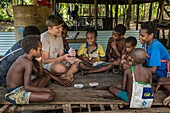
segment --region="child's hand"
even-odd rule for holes
[[[160,86],[160,85],[159,81],[156,86],[155,92],[157,92]]]
[[[72,56],[76,57],[74,56],[76,56],[76,52],[75,49],[72,49]]]
[[[61,79],[59,78],[58,82],[57,80],[58,84],[59,84],[65,87],[67,87],[71,86],[73,81]]]
[[[74,56],[75,57],[76,56],[76,52],[75,49],[71,48],[70,48],[68,52],[70,55],[70,56]]]
[[[114,60],[112,57],[110,60],[109,58],[109,62],[115,61]]]
[[[87,63],[92,64],[93,64],[93,61],[91,60]]]
[[[67,62],[72,62],[74,58],[75,57],[70,56],[69,54],[65,54],[64,57]]]
[[[48,89],[48,92],[54,97],[55,97],[55,93],[52,89]]]

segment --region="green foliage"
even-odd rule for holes
[[[1,0],[0,5],[0,20],[7,21],[13,21],[13,17],[12,6],[12,0]]]
[[[10,4],[12,4],[12,0],[1,0],[0,4],[1,8],[4,8]]]

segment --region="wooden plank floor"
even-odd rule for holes
[[[93,105],[100,105],[100,109],[104,109],[102,105],[127,105],[129,104],[125,102],[111,94],[110,94],[108,90],[109,86],[113,85],[114,86],[121,87],[122,76],[117,74],[109,73],[104,73],[94,74],[83,76],[82,77],[80,72],[74,76],[75,78],[74,82],[72,87],[68,87],[66,88],[57,84],[53,83],[50,84],[50,86],[56,93],[56,97],[53,102],[45,103],[38,103],[27,105],[28,106],[38,106],[36,105],[40,106],[38,107],[45,106],[41,108],[44,109],[46,108],[46,110],[50,109],[49,107],[50,105],[52,109],[62,108],[63,106],[60,105]],[[155,95],[154,97],[154,101],[153,105],[160,106],[162,106],[162,103],[163,99],[168,95],[163,92],[164,91],[159,90]],[[4,97],[5,89],[6,88],[0,87],[0,105],[10,105],[10,103],[6,101],[5,101]],[[90,87],[89,84],[91,82],[97,82],[100,84],[96,87]],[[85,86],[82,88],[76,88],[75,89],[74,84],[82,84]],[[22,105],[22,111],[24,108],[23,107]],[[60,106],[55,106],[58,105]]]

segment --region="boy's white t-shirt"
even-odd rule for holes
[[[52,38],[48,31],[47,31],[41,34],[42,49],[42,51],[49,52],[49,58],[54,58],[58,57],[59,52],[64,49],[63,42],[63,40],[61,36],[57,36],[54,38],[53,36]],[[49,70],[49,69],[51,65],[51,63],[47,64],[45,64],[44,67],[45,68]]]

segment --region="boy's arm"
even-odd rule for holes
[[[127,68],[124,73],[124,75],[122,85],[122,90],[126,90],[127,78],[128,74],[127,73]]]
[[[170,78],[166,78],[168,79],[165,81],[159,81],[158,84],[163,85],[170,85]]]
[[[106,58],[91,58],[93,59],[89,62],[93,63],[97,61],[106,61]]]
[[[29,61],[25,62],[24,69],[25,69],[24,74],[24,89],[29,92],[48,92],[52,94],[53,94],[52,90],[48,88],[45,88],[31,85],[31,77],[33,65],[33,62],[29,62],[31,61],[27,62]]]
[[[113,57],[112,59],[110,51],[111,47],[111,41],[110,37],[107,45],[106,52],[106,53],[109,60],[109,61],[113,60]]]
[[[50,73],[52,72],[47,71],[49,70],[43,69],[45,74],[46,74],[51,77],[51,79],[55,80],[57,83],[65,87],[71,86],[72,84],[72,82],[71,81],[63,80],[56,76],[52,74]]]
[[[121,63],[124,63],[126,56],[126,54],[123,54],[121,57]]]
[[[121,53],[121,54],[125,54],[126,53],[126,49],[124,45],[122,52]]]
[[[154,91],[157,91],[161,85],[170,85],[170,80],[168,81],[159,81],[156,86],[156,90]]]
[[[120,52],[119,52],[115,42],[112,42],[111,44],[111,48],[112,47],[114,51],[118,58],[119,57],[121,56]]]
[[[88,57],[78,56],[79,59],[85,62],[89,63],[89,58]]]
[[[65,60],[69,62],[70,62],[74,59],[73,58],[72,56],[71,58],[69,54],[65,54],[61,56],[54,58],[49,58],[49,53],[44,51],[43,50],[42,57],[42,62],[45,64],[52,63],[56,61],[61,61]]]
[[[151,74],[155,74],[157,69],[157,66],[149,66],[151,67],[146,67],[153,73]]]
[[[65,38],[64,43],[64,45],[66,50],[69,51],[70,48],[67,40]]]
[[[42,63],[42,58],[41,57],[39,58],[35,58],[35,59],[37,62],[38,66],[37,67],[39,76],[41,77],[39,78],[42,78],[44,74]]]

